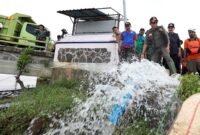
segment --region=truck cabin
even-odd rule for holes
[[[122,15],[111,7],[108,7],[104,8],[92,8],[73,10],[62,10],[57,12],[59,13],[68,16],[69,16],[73,24],[72,35],[77,35],[92,34],[111,33],[112,33],[112,27],[115,26],[119,27],[119,25]]]
[[[15,44],[28,46],[30,45],[34,46],[39,44],[37,40],[42,41],[46,41],[47,38],[48,40],[50,36],[50,32],[46,30],[46,29],[44,26],[45,32],[45,38],[43,35],[43,39],[37,37],[39,37],[37,33],[39,30],[40,25],[37,25],[34,21],[31,16],[23,14],[17,13],[14,14],[10,16],[9,17],[0,15],[0,40],[2,44],[6,43],[7,44],[12,44],[17,45]],[[44,42],[42,46],[46,46],[44,44]]]

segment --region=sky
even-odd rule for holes
[[[169,23],[174,23],[176,28],[175,30],[179,35],[182,41],[189,37],[187,32],[188,28],[196,28],[198,36],[200,25],[199,10],[199,6],[200,0],[126,0],[127,13],[127,17],[131,23],[134,31],[138,32],[141,27],[145,28],[146,30],[150,28],[149,21],[150,17],[155,16],[159,19],[159,25],[163,25],[166,29]],[[0,14],[4,15],[9,16],[17,12],[29,15],[39,24],[45,25],[51,32],[52,38],[56,41],[56,36],[61,33],[60,29],[64,28],[67,29],[70,34],[72,30],[72,23],[69,17],[57,13],[58,10],[63,10],[87,8],[112,7],[121,13],[123,13],[123,9],[122,2],[124,0],[0,0]],[[123,31],[123,27],[121,27],[120,30]],[[123,22],[120,23],[123,24]]]

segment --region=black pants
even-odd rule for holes
[[[181,65],[180,67],[181,63],[181,60],[179,56],[177,55],[170,55],[170,56],[174,62],[176,69],[177,73],[181,73]],[[167,64],[165,59],[163,59],[163,64],[165,67],[165,68],[169,69],[168,65]]]
[[[121,48],[120,55],[120,62],[124,61],[129,62],[132,60],[134,53],[133,48]]]
[[[182,75],[186,75],[184,74],[188,73],[188,71],[187,67],[182,67],[181,74]]]

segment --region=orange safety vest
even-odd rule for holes
[[[186,55],[187,59],[191,59],[189,60],[196,59],[200,59],[200,39],[197,38],[193,40],[189,39],[187,39],[184,44],[184,48],[186,49]]]

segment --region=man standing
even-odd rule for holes
[[[184,58],[187,59],[187,68],[189,72],[190,73],[194,73],[198,72],[200,75],[200,39],[198,38],[197,38],[196,34],[195,29],[190,29],[188,30],[189,38],[190,39],[185,40],[184,44],[184,48],[185,54]]]
[[[149,45],[153,47],[152,61],[156,62],[157,63],[161,63],[162,56],[163,57],[164,57],[170,70],[170,75],[176,73],[176,69],[174,63],[169,54],[169,38],[167,33],[163,27],[162,26],[158,26],[158,21],[156,17],[151,17],[150,20],[151,29],[150,29],[147,31],[144,46],[143,51],[141,57],[142,58],[144,58],[146,53],[147,48]]]
[[[137,34],[137,50],[136,48],[137,52],[137,55],[140,57],[143,49],[144,41],[145,38],[144,37],[145,29],[143,28],[141,28],[139,32],[139,34]]]
[[[170,42],[170,56],[173,60],[174,61],[177,72],[178,73],[182,72],[181,71],[180,67],[181,57],[181,52],[180,39],[178,34],[174,32],[175,28],[174,24],[172,23],[171,22],[168,26],[168,34]],[[166,63],[165,59],[164,58],[163,62],[166,67],[167,69],[168,67]]]
[[[113,37],[116,39],[117,43],[120,43],[120,37],[121,35],[119,30],[118,27],[114,26],[112,29],[113,33]]]
[[[131,24],[130,22],[126,22],[125,25],[125,31],[121,33],[120,49],[120,53],[121,61],[129,61],[133,58],[132,57],[136,51],[136,34],[135,32],[131,30]]]

